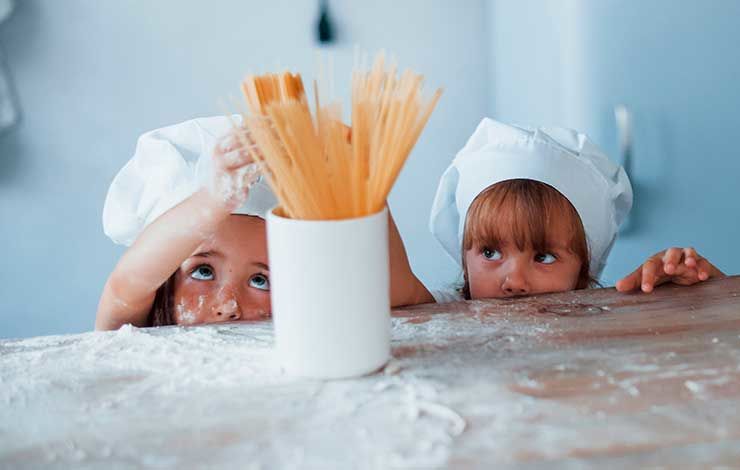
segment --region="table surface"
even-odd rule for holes
[[[420,306],[394,311],[392,341],[394,358],[382,373],[356,379],[325,382],[293,379],[282,375],[274,361],[272,327],[270,322],[138,329],[127,326],[117,331],[0,341],[0,468],[181,468],[185,467],[264,468],[484,468],[512,466],[605,467],[667,466],[673,467],[740,466],[740,277],[732,277],[692,287],[661,287],[653,293],[625,295],[605,288],[512,300],[491,300]]]

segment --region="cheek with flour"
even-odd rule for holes
[[[199,295],[195,298],[189,298],[185,296],[178,298],[175,304],[175,319],[177,324],[188,325],[202,323],[202,319],[205,314],[205,295]]]

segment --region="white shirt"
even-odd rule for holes
[[[430,292],[434,299],[436,303],[448,303],[461,301],[465,300],[462,294],[457,289],[453,288],[445,288],[447,289],[431,290]]]

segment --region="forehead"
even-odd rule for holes
[[[264,221],[257,217],[232,214],[218,226],[216,233],[200,244],[193,254],[207,252],[216,252],[228,257],[236,257],[242,260],[249,261],[265,262],[267,257],[266,228]]]
[[[474,238],[474,242],[479,245],[492,244],[504,246],[514,246],[522,250],[528,249],[533,250],[556,249],[567,250],[571,248],[573,237],[572,231],[566,217],[554,217],[546,221],[542,221],[533,228],[525,224],[518,224],[507,221],[500,221],[479,236]]]
[[[532,189],[532,183],[508,182],[503,185],[494,185],[491,190],[481,194],[471,207],[467,215],[465,239],[465,248],[469,249],[472,245],[483,246],[487,245],[491,246],[513,244],[522,251],[526,248],[540,250],[558,248],[569,249],[577,238],[577,228],[580,224],[580,219],[570,203],[554,189],[541,185]]]

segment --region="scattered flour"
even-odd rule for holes
[[[693,393],[696,394],[701,394],[704,390],[704,386],[697,382],[691,380],[687,380],[684,382],[684,386]]]
[[[740,411],[709,399],[713,388],[732,383],[740,372],[735,349],[718,348],[731,365],[699,366],[683,361],[682,342],[670,346],[675,353],[648,354],[631,344],[601,341],[572,344],[558,340],[558,319],[510,315],[488,316],[482,306],[471,303],[471,315],[439,314],[420,322],[405,318],[392,318],[394,357],[382,373],[356,379],[319,382],[285,377],[274,359],[272,326],[268,322],[146,329],[125,325],[116,331],[0,341],[0,467],[147,467],[168,468],[233,466],[234,461],[247,462],[254,468],[415,468],[464,467],[472,456],[483,456],[492,467],[543,459],[569,459],[581,452],[587,440],[595,452],[657,444],[668,437],[679,443],[683,426],[668,429],[617,411],[649,400],[655,413],[663,414],[672,422],[706,422],[710,415],[713,428],[691,427],[709,443],[719,430],[736,437]],[[703,405],[673,408],[664,391],[673,384],[690,390]],[[561,399],[564,389],[571,399]]]

